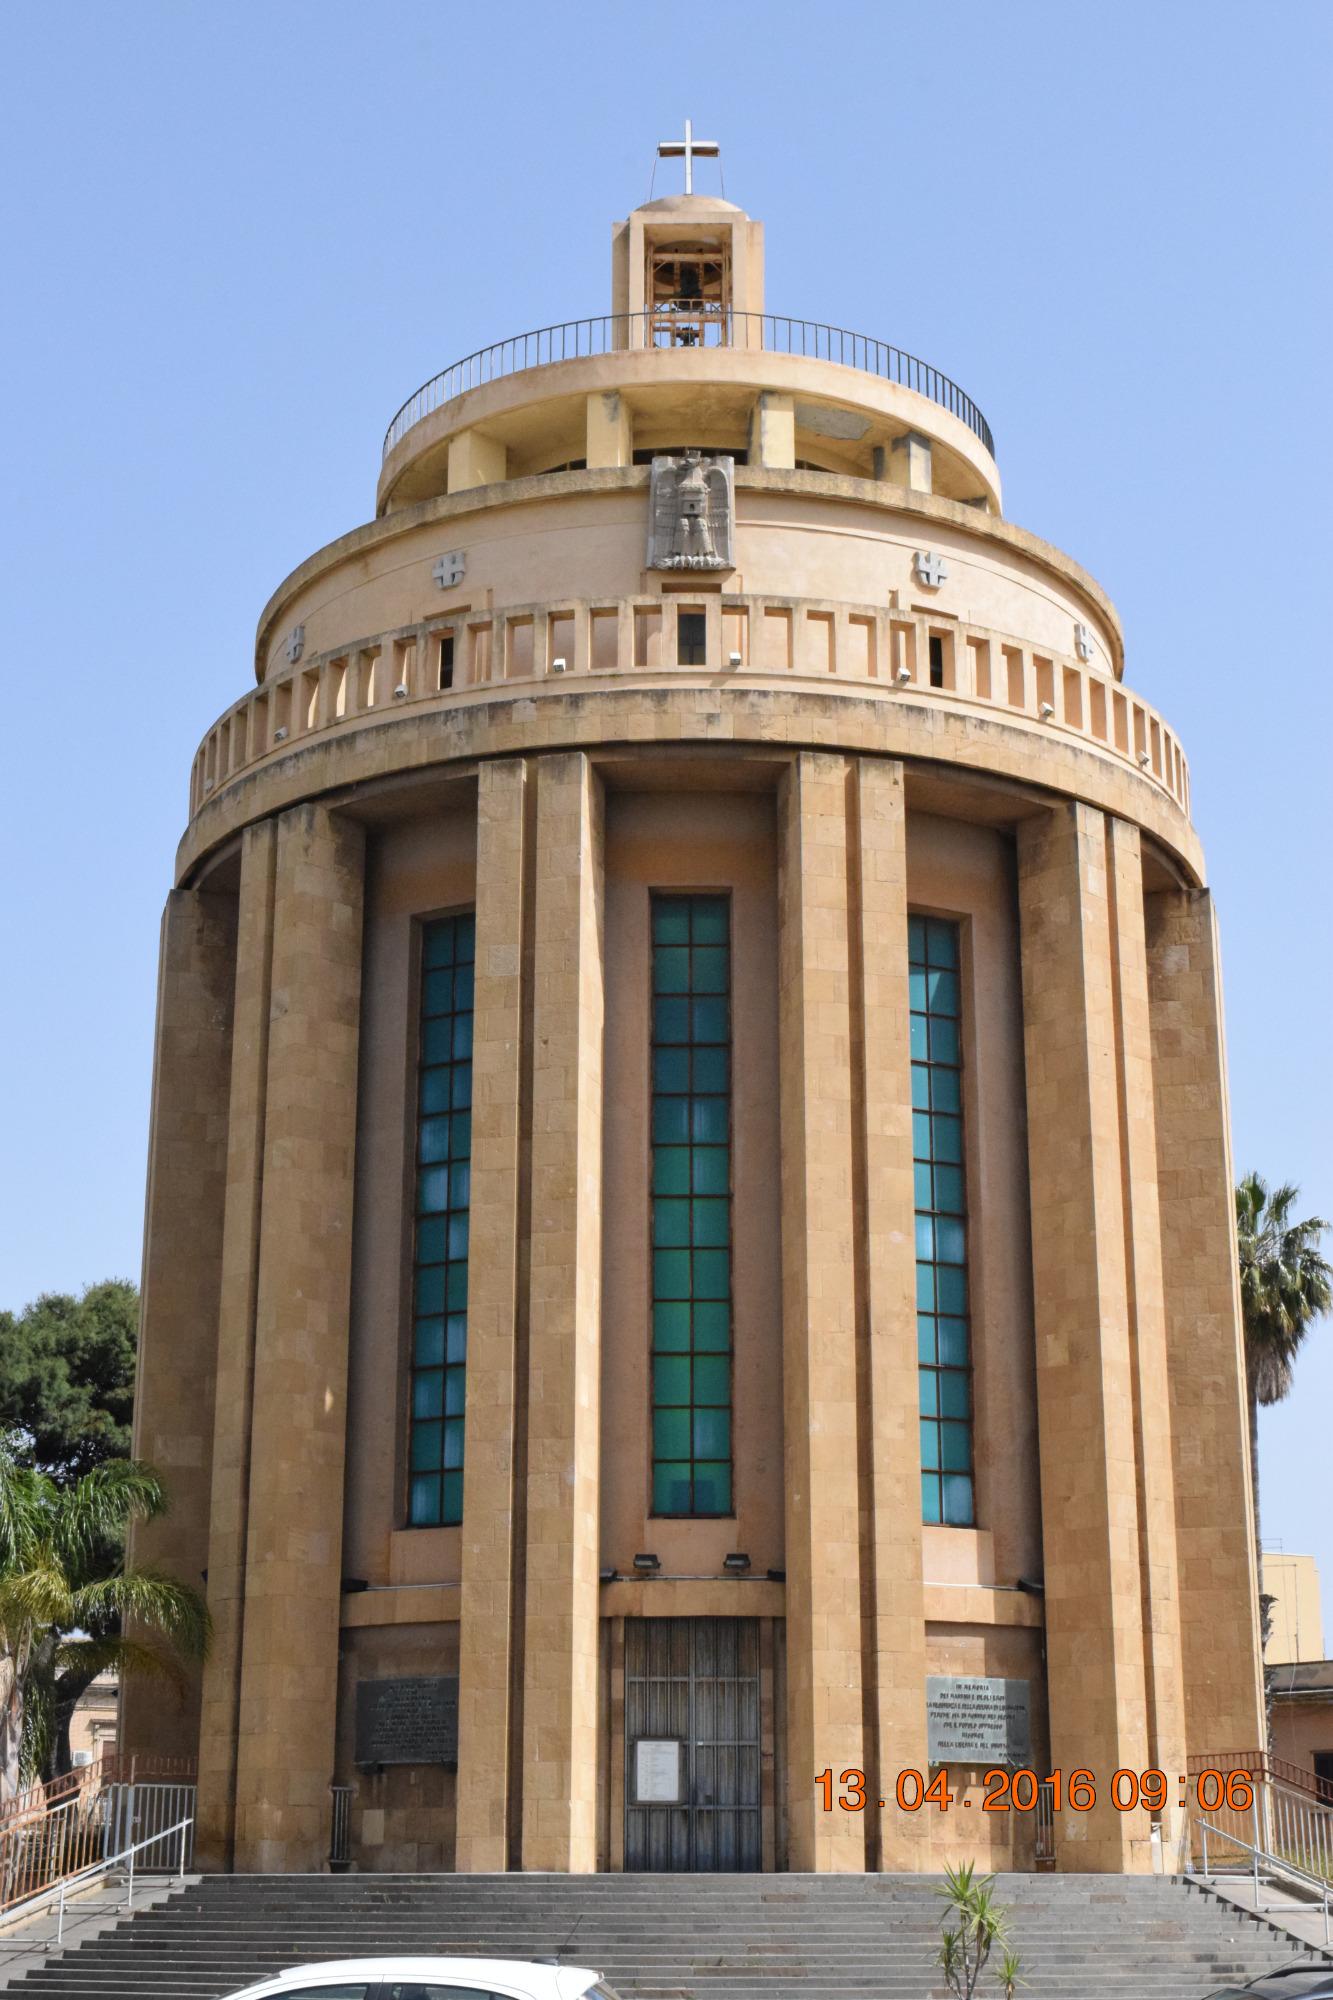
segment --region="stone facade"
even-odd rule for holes
[[[1068,558],[1003,520],[989,430],[961,390],[906,388],[880,346],[779,353],[762,311],[762,230],[726,202],[668,197],[621,226],[607,351],[430,384],[391,427],[374,520],[302,564],[262,613],[254,687],[205,738],[164,926],[147,1227],[139,1446],[171,1479],[174,1507],[139,1550],[207,1584],[216,1638],[198,1687],[180,1708],[125,1691],[124,1748],[199,1758],[200,1858],[212,1868],[307,1870],[328,1862],[339,1786],[351,1862],[366,1869],[588,1870],[660,1865],[911,1871],[957,1855],[1023,1868],[1039,1859],[1033,1813],[980,1813],[992,1753],[946,1763],[954,1804],[913,1810],[912,1772],[930,1781],[929,1676],[1024,1684],[1034,1771],[1093,1772],[1098,1806],[1057,1811],[1040,1858],[1104,1872],[1154,1867],[1177,1827],[1110,1807],[1111,1775],[1254,1746],[1263,1724],[1216,941],[1180,745],[1124,679],[1122,634],[1106,595]],[[726,1190],[689,1181],[689,1230],[726,1226],[725,1341],[676,1361],[655,1330],[659,1283],[653,913],[663,895],[727,907],[726,1115]],[[422,1012],[429,928],[475,912],[464,1026],[467,1206],[428,1226]],[[966,1408],[938,1427],[966,1440],[974,1512],[924,1520],[918,1328],[921,1242],[966,1244]],[[651,454],[734,459],[734,569],[715,575],[645,569]],[[926,920],[956,939],[952,1192],[939,1220],[914,1079],[923,1004],[909,973],[909,927]],[[457,1746],[367,1745],[357,1721],[366,1683],[457,1688]],[[726,1438],[727,1511],[656,1508],[653,1460]],[[417,1273],[427,1235],[468,1263],[427,1366]],[[682,1742],[689,1794],[673,1809],[638,1793],[640,1741]],[[462,1497],[423,1512],[412,1451],[425,1438]],[[728,310],[662,294],[686,251]],[[689,1381],[688,1435],[662,1418],[666,1381]],[[864,1811],[825,1798],[858,1772]],[[699,1384],[727,1379],[724,1429]]]

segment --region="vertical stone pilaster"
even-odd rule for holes
[[[162,923],[133,1451],[161,1472],[170,1508],[159,1520],[135,1524],[130,1543],[134,1561],[160,1566],[199,1590],[208,1561],[210,1459],[212,1450],[213,1360],[221,1260],[236,918],[235,899],[197,890],[178,890],[169,895]],[[121,1697],[121,1747],[144,1755],[192,1756],[197,1742],[201,1676],[195,1669],[181,1698],[152,1681],[127,1676]]]
[[[268,1066],[255,1331],[254,1387],[236,1796],[235,1865],[244,1871],[318,1870],[326,1856],[335,1732],[342,1523],[347,1422],[346,1392],[365,842],[360,828],[313,803],[283,813],[277,831]]]
[[[1149,1762],[1174,1777],[1185,1770],[1185,1737],[1165,1312],[1140,833],[1132,824],[1113,818],[1107,822],[1107,864],[1112,916],[1127,1286],[1134,1374],[1134,1414],[1138,1483],[1140,1555]],[[1163,1824],[1168,1847],[1174,1838],[1178,1818],[1174,1789],[1169,1793]]]
[[[460,1872],[502,1871],[507,1867],[512,1685],[515,1648],[515,1426],[518,1383],[523,961],[526,851],[525,816],[529,779],[522,759],[483,765],[479,774],[476,882],[476,973],[473,1066],[472,1183],[460,1644],[459,1750],[455,1868]]]
[[[848,765],[843,756],[802,751],[784,777],[779,804],[779,1000],[788,1663],[789,1864],[794,1870],[861,1871],[866,1857],[863,1815],[823,1811],[814,1781],[817,1770],[865,1767],[862,1637],[854,1186],[854,1106],[849,918]]]
[[[863,1560],[868,1568],[869,1629],[866,1636],[873,1743],[866,1750],[871,1795],[892,1801],[899,1769],[927,1769],[925,1698],[926,1657],[924,1611],[914,1242],[911,1232],[914,1207],[907,923],[906,820],[902,765],[864,757],[857,762],[853,828],[856,862],[851,987],[859,1016],[864,1215],[860,1223],[864,1262],[863,1336],[867,1346],[869,1402],[864,1474],[868,1506]],[[902,1814],[889,1805],[874,1820],[879,1867],[890,1870],[918,1867],[929,1824],[925,1815]]]
[[[1068,1867],[1112,1872],[1150,1867],[1146,1820],[1114,1811],[1106,1792],[1108,1776],[1120,1767],[1145,1768],[1147,1749],[1132,1364],[1127,1289],[1107,849],[1103,815],[1073,802],[1021,823],[1018,846],[1051,1746],[1053,1769],[1089,1768],[1102,1779],[1098,1805],[1092,1813],[1062,1812],[1056,1846]]]
[[[524,1659],[522,1864],[525,1870],[592,1871],[595,1867],[598,1658],[598,1503],[603,1009],[603,848],[600,785],[585,753],[559,753],[543,758],[539,769],[536,835],[528,1458]]]
[[[1249,1447],[1248,1402],[1239,1293],[1219,954],[1213,906],[1208,891],[1165,890],[1148,896],[1146,928],[1175,1497],[1187,1749],[1193,1754],[1261,1748],[1266,1743]]]
[[[217,1327],[216,1386],[208,1556],[208,1599],[213,1621],[213,1643],[204,1676],[200,1734],[197,1854],[201,1866],[222,1869],[232,1865],[253,1395],[255,1315],[258,1269],[274,908],[276,821],[266,820],[247,828],[242,838],[221,1282]]]

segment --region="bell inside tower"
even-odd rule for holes
[[[731,259],[726,243],[683,242],[657,243],[649,245],[646,289],[649,312],[649,343],[655,347],[718,345],[730,345]]]

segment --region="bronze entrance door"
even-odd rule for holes
[[[758,1619],[733,1618],[626,1619],[625,1648],[626,1785],[624,1867],[627,1871],[758,1871],[762,1865],[760,1648]]]

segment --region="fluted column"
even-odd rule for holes
[[[863,1697],[854,1145],[848,826],[848,761],[839,755],[802,752],[784,777],[779,806],[779,1006],[788,1669],[787,1761],[790,1773],[789,1862],[794,1870],[860,1871],[867,1859],[864,1815],[822,1810],[813,1779],[819,1769],[865,1768]]]
[[[1099,1803],[1093,1813],[1062,1812],[1058,1832],[1060,1859],[1070,1867],[1115,1872],[1150,1866],[1146,1816],[1116,1813],[1108,1797],[1109,1776],[1120,1767],[1145,1768],[1147,1748],[1132,1352],[1129,1325],[1114,981],[1106,828],[1101,813],[1071,802],[1020,824],[1018,846],[1051,1748],[1053,1769],[1090,1768],[1100,1779]]]
[[[221,1256],[236,915],[235,899],[197,890],[178,890],[169,895],[162,924],[133,1450],[163,1474],[170,1505],[163,1518],[135,1526],[130,1547],[135,1561],[160,1566],[199,1589],[207,1566],[213,1395],[213,1359]],[[142,1754],[190,1756],[197,1740],[200,1677],[193,1672],[186,1695],[179,1699],[154,1682],[127,1676],[122,1695],[121,1748]]]
[[[596,1770],[598,1669],[598,1531],[603,995],[603,846],[600,784],[586,754],[561,752],[542,759],[538,781],[535,872],[528,1463],[524,1642],[522,1864],[526,1870],[592,1871],[596,1865]]]
[[[1155,1109],[1179,1573],[1187,1749],[1193,1754],[1261,1749],[1266,1742],[1251,1488],[1247,1396],[1240,1307],[1219,954],[1213,905],[1208,892],[1172,889],[1147,898],[1147,937]]]
[[[858,1253],[863,1262],[862,1337],[865,1343],[864,1472],[868,1534],[864,1601],[870,1702],[865,1706],[873,1740],[865,1746],[871,1794],[892,1802],[898,1770],[927,1768],[925,1693],[926,1661],[923,1582],[913,1169],[908,966],[905,796],[902,765],[894,761],[860,758],[851,808],[855,895],[852,916],[851,984],[859,1068],[860,1166]],[[868,1823],[872,1861],[886,1871],[918,1867],[930,1823],[924,1814],[901,1814],[891,1802]]]
[[[346,1392],[365,844],[359,827],[312,803],[283,813],[277,831],[267,1089],[255,1326],[254,1383],[236,1795],[235,1861],[242,1870],[316,1870],[326,1858],[335,1733],[344,1469],[347,1426]]]
[[[476,971],[473,1064],[471,1250],[469,1293],[460,1645],[459,1747],[455,1868],[460,1872],[503,1871],[508,1861],[512,1686],[516,1651],[515,1445],[521,1325],[527,1316],[519,1285],[520,1219],[524,1207],[522,1179],[523,962],[527,863],[526,812],[531,781],[522,759],[483,765],[479,775],[476,880]]]
[[[213,1622],[213,1645],[205,1668],[200,1728],[197,1856],[201,1867],[229,1868],[233,1850],[253,1387],[255,1314],[257,1292],[277,836],[276,821],[266,820],[247,828],[242,837],[226,1174],[226,1200],[217,1327],[216,1383],[208,1553],[208,1599]]]

